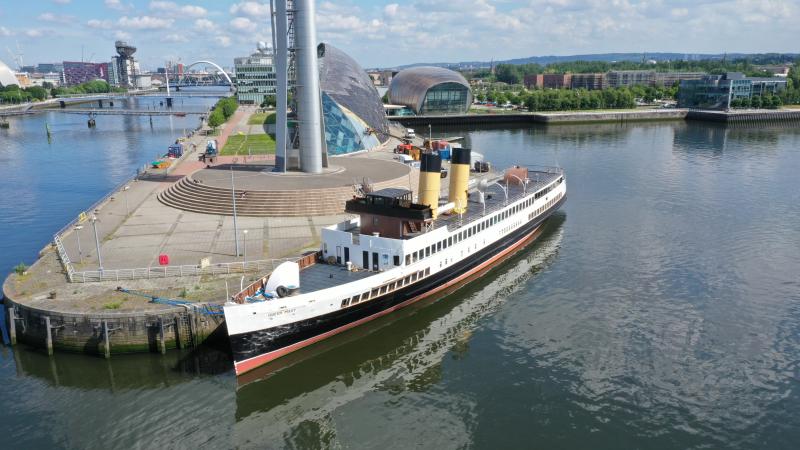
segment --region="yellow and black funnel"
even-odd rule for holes
[[[467,206],[468,188],[470,169],[471,150],[468,148],[453,148],[451,158],[450,180],[449,187],[449,202],[454,204],[454,211],[459,214],[466,212]]]
[[[419,192],[418,203],[430,206],[434,219],[438,214],[438,208],[441,183],[441,159],[438,152],[426,153],[421,155],[421,166],[419,180]]]

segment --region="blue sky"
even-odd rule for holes
[[[682,53],[757,52],[799,52],[800,0],[409,0],[334,0],[317,2],[318,38],[346,50],[365,67],[390,66],[416,62],[495,60],[538,55],[617,52],[645,52],[672,51]],[[107,61],[114,54],[113,41],[124,38],[138,47],[137,59],[147,68],[161,67],[166,60],[194,61],[208,58],[224,66],[231,66],[233,57],[250,53],[258,40],[269,40],[268,2],[224,0],[209,1],[93,0],[0,0],[0,59],[15,66],[7,48],[16,53],[17,41],[27,63],[81,60],[82,48],[84,60]]]

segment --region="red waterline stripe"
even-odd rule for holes
[[[285,347],[239,362],[234,362],[235,372],[237,376],[245,373],[295,351],[362,324],[395,311],[430,296],[458,283],[471,276],[485,269],[489,265],[525,244],[539,229],[541,225],[518,241],[512,246],[471,270],[444,284],[423,294],[405,301],[392,307],[329,331]]]

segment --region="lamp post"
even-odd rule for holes
[[[489,185],[496,185],[501,188],[505,196],[505,200],[504,205],[507,205],[508,199],[508,190],[506,186],[504,186],[497,181],[495,181]]]
[[[74,227],[77,241],[78,252],[79,254],[79,263],[81,264],[83,263],[82,258],[82,251],[80,239],[80,232],[83,228],[83,226],[82,225],[78,225]]]
[[[129,210],[128,195],[127,193],[130,188],[130,186],[126,185],[123,189],[124,198],[126,211],[126,216],[127,218],[130,214]]]
[[[248,230],[244,229],[246,230],[243,230],[243,245],[244,243],[243,250],[243,254],[244,262],[246,265],[247,259],[247,244],[246,237],[247,239]]]
[[[96,224],[97,220],[96,216],[93,215],[91,219],[92,225],[93,227],[96,244],[97,257],[98,257],[99,270],[102,275],[103,268],[102,259],[98,234]]]
[[[233,207],[233,219],[234,229],[235,245],[236,257],[241,255],[239,243],[238,228],[237,222],[236,199],[234,179],[233,165],[231,164],[230,168],[231,178],[232,205]]]

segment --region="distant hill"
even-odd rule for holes
[[[764,54],[731,53],[723,54],[703,54],[669,53],[664,52],[660,53],[614,53],[592,54],[558,56],[556,55],[540,56],[494,61],[494,64],[531,64],[548,65],[554,63],[580,61],[603,61],[607,62],[626,61],[632,61],[639,62],[645,60],[665,61],[686,60],[709,60],[726,58],[730,60],[743,58],[758,59],[772,59],[783,56],[787,59],[794,59],[800,57],[800,54],[780,54],[776,53]],[[483,61],[466,61],[454,63],[417,63],[399,66],[394,69],[402,69],[420,66],[435,66],[460,69],[490,67],[493,62]]]

